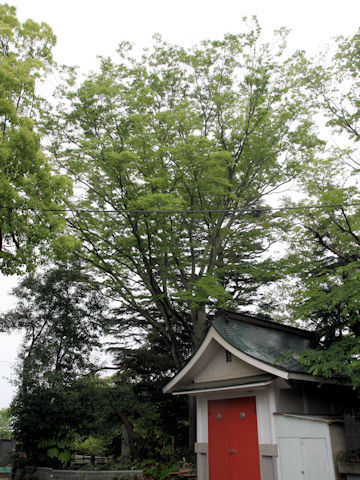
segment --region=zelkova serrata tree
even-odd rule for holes
[[[287,59],[282,58],[286,32],[278,31],[279,45],[276,51],[260,41],[261,31],[255,20],[246,33],[226,36],[221,41],[203,41],[200,46],[188,49],[167,44],[156,36],[153,48],[145,51],[140,60],[133,58],[128,43],[119,46],[120,64],[102,58],[99,72],[91,74],[77,89],[73,77],[61,91],[63,103],[53,120],[56,136],[51,141],[52,153],[82,188],[82,198],[74,202],[75,211],[68,218],[69,229],[83,242],[78,254],[99,272],[113,297],[121,302],[121,327],[138,327],[161,337],[171,352],[175,367],[180,367],[189,353],[187,346],[196,348],[206,329],[206,314],[214,308],[231,305],[237,307],[250,303],[258,286],[274,279],[271,260],[264,261],[263,255],[276,238],[276,227],[263,210],[267,196],[292,179],[309,163],[320,144],[312,131],[311,112],[302,91],[304,57],[299,53]]]

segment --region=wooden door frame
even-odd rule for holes
[[[274,414],[276,411],[276,392],[274,386],[248,389],[241,388],[234,390],[226,390],[208,393],[206,392],[196,394],[197,400],[197,442],[195,446],[195,451],[197,454],[198,480],[209,480],[208,463],[208,400],[216,400],[254,396],[256,397],[257,432],[259,445],[260,461],[261,479],[266,480],[266,476],[263,475],[263,460],[277,456],[277,447],[275,433]],[[277,479],[277,471],[275,457],[274,460],[274,478]]]

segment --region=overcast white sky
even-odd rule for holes
[[[140,48],[148,46],[154,33],[159,33],[169,42],[188,46],[206,38],[220,38],[226,33],[238,33],[241,28],[241,20],[243,16],[257,15],[264,32],[264,39],[271,41],[272,32],[282,26],[290,28],[292,32],[289,38],[289,46],[293,49],[303,49],[310,55],[314,55],[329,42],[332,37],[342,34],[347,36],[355,33],[360,26],[360,0],[304,0],[300,1],[278,0],[112,0],[6,0],[9,4],[17,7],[18,18],[22,21],[31,18],[38,22],[44,21],[51,26],[57,37],[57,44],[54,54],[58,63],[71,65],[76,64],[85,72],[97,67],[96,55],[115,56],[117,45],[124,40],[130,41]],[[0,334],[0,408],[8,406],[14,391],[6,378],[11,375],[11,366],[15,360],[19,343],[19,336]],[[7,295],[9,289],[17,282],[12,278],[0,280],[0,312],[11,306],[12,299]]]
[[[294,47],[316,52],[319,46],[338,34],[352,34],[359,26],[360,0],[304,0],[300,1],[284,0],[139,0],[13,0],[8,0],[10,4],[15,5],[20,19],[32,18],[37,21],[45,21],[52,27],[58,39],[55,54],[60,63],[77,64],[86,69],[91,69],[96,62],[96,55],[109,55],[114,53],[119,42],[123,40],[128,40],[140,46],[148,45],[154,33],[160,33],[167,41],[188,45],[205,38],[220,38],[225,32],[237,33],[241,27],[241,20],[243,16],[257,15],[266,35],[281,26],[288,26],[292,31],[290,42]]]

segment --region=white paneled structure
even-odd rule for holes
[[[279,480],[335,480],[335,473],[332,452],[331,436],[330,431],[331,421],[319,418],[311,418],[302,416],[284,415],[275,415],[275,434],[279,449],[278,464]]]

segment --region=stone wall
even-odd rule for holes
[[[126,470],[104,471],[92,471],[70,470],[55,470],[48,468],[38,467],[35,472],[33,469],[29,470],[29,474],[38,476],[40,480],[141,480],[143,477],[143,472],[140,470]]]

